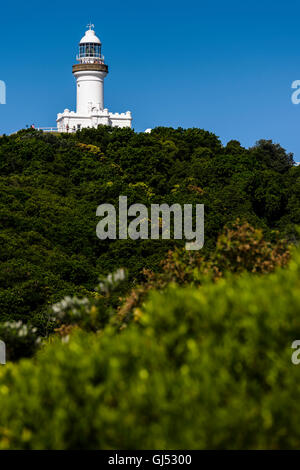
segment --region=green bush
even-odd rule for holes
[[[132,290],[120,307],[118,313],[118,320],[125,323],[131,320],[133,312],[144,302],[149,291],[154,289],[161,290],[171,283],[182,285],[198,286],[209,279],[217,280],[227,273],[239,274],[246,271],[258,274],[265,274],[273,271],[278,267],[284,267],[290,260],[290,249],[286,240],[279,240],[279,232],[273,232],[273,242],[265,240],[262,230],[256,229],[246,222],[242,222],[238,219],[229,227],[225,227],[217,240],[215,250],[203,257],[202,251],[189,251],[184,248],[169,251],[168,255],[161,263],[162,271],[155,273],[144,268],[145,282]]]
[[[135,313],[136,321],[131,323],[119,334],[111,326],[96,334],[78,331],[63,339],[55,338],[32,359],[23,359],[17,364],[9,364],[0,368],[0,446],[4,449],[139,449],[146,448],[181,449],[261,448],[272,449],[299,448],[300,432],[298,424],[300,381],[300,368],[291,363],[291,343],[300,337],[300,253],[296,253],[288,268],[280,268],[274,273],[263,276],[244,274],[239,277],[227,277],[216,283],[206,283],[200,289],[194,288],[171,287],[164,293],[153,292],[144,306]]]
[[[115,310],[109,304],[110,299],[114,291],[119,288],[126,278],[126,271],[122,268],[105,277],[100,275],[99,280],[99,284],[95,288],[94,296],[90,298],[82,298],[66,296],[63,300],[51,306],[48,313],[49,324],[52,325],[52,330],[56,325],[55,331],[63,335],[71,331],[69,327],[75,326],[87,331],[97,331],[101,329],[109,322],[110,318],[115,319]]]

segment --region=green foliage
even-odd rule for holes
[[[85,330],[95,332],[101,329],[108,323],[111,318],[116,316],[115,311],[110,305],[111,297],[116,289],[126,280],[126,273],[124,269],[120,269],[104,277],[100,277],[100,283],[96,286],[94,295],[89,298],[82,298],[66,296],[62,301],[52,305],[49,311],[49,321],[52,325],[58,327],[54,330],[58,332],[63,336],[68,335],[72,328],[67,327],[74,326],[79,327]]]
[[[168,251],[182,246],[182,241],[121,240],[101,242],[96,236],[96,207],[103,202],[117,205],[119,195],[127,195],[129,204],[139,202],[148,206],[152,203],[203,203],[205,207],[205,244],[203,254],[215,250],[216,241],[224,226],[239,217],[264,230],[267,238],[272,239],[272,230],[277,229],[291,241],[296,241],[295,224],[300,224],[300,167],[293,167],[292,156],[279,146],[269,141],[261,141],[252,149],[245,149],[236,141],[229,142],[225,148],[215,135],[200,129],[155,128],[150,134],[137,133],[132,130],[101,126],[97,129],[85,129],[73,135],[63,134],[59,135],[47,134],[31,129],[0,138],[0,322],[23,320],[38,328],[38,334],[44,336],[49,334],[48,307],[68,296],[93,298],[99,275],[105,275],[123,267],[128,268],[128,280],[109,299],[112,309],[119,305],[119,297],[124,295],[143,279],[143,268],[156,272]]]
[[[209,279],[216,281],[227,273],[239,274],[246,271],[258,274],[272,272],[278,267],[284,267],[290,260],[290,249],[285,239],[280,241],[278,231],[272,234],[273,242],[265,240],[262,230],[254,228],[246,222],[242,223],[239,219],[229,226],[225,228],[218,238],[215,250],[203,256],[202,251],[188,251],[183,248],[170,251],[167,256],[161,263],[161,271],[157,273],[144,269],[145,282],[132,290],[120,307],[118,313],[118,321],[126,323],[131,320],[136,308],[141,306],[150,290],[156,289],[160,291],[170,284],[200,286]]]
[[[193,288],[170,287],[165,293],[153,292],[134,322],[118,333],[111,327],[107,327],[99,334],[76,332],[63,341],[57,338],[47,346],[33,359],[23,359],[17,364],[10,364],[0,369],[0,448],[7,449],[139,449],[145,448],[160,449],[237,449],[295,449],[299,447],[300,431],[298,427],[300,368],[291,363],[291,342],[300,337],[299,304],[300,254],[298,251],[287,268],[277,269],[275,273],[259,276],[247,273],[239,277],[225,277],[215,284],[208,281],[201,289]]]
[[[0,323],[0,336],[1,340],[5,342],[6,350],[6,361],[14,361],[22,357],[29,357],[35,353],[38,349],[41,343],[41,338],[37,334],[37,328],[33,327],[29,324],[25,324],[21,321],[16,322],[8,322]]]

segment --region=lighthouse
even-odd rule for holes
[[[96,35],[94,29],[94,25],[89,24],[84,36],[80,41],[78,54],[76,58],[77,62],[73,67],[73,74],[76,80],[76,112],[67,109],[62,113],[58,114],[57,119],[58,132],[74,132],[83,128],[95,128],[101,125],[108,125],[114,127],[131,127],[132,119],[131,112],[119,113],[111,113],[104,106],[104,80],[108,73],[108,67],[105,63],[102,53],[102,45],[100,40]]]
[[[91,110],[97,109],[103,111],[104,107],[104,79],[108,73],[108,67],[104,62],[104,58],[101,53],[101,48],[102,46],[100,40],[96,35],[90,24],[89,29],[86,31],[85,35],[81,40],[79,46],[79,54],[76,59],[79,63],[73,66],[73,74],[76,78],[77,100],[77,114],[87,115]]]

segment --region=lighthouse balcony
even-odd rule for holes
[[[104,56],[99,57],[85,56],[77,55],[76,58],[77,61],[81,63],[95,63],[104,64]]]
[[[73,73],[76,72],[91,71],[95,71],[104,72],[108,73],[108,66],[103,63],[95,62],[88,62],[86,63],[82,63],[74,65],[73,66]]]

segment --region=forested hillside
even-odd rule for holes
[[[300,218],[300,167],[295,166],[292,155],[271,141],[261,141],[248,150],[234,140],[224,147],[215,135],[199,129],[156,128],[149,134],[100,126],[95,130],[84,130],[73,135],[46,134],[30,129],[0,139],[0,339],[5,341],[8,363],[0,368],[0,449],[219,449],[240,448],[295,449],[299,447],[298,413],[300,368],[292,362],[292,343],[300,337],[299,306],[300,255],[298,245]],[[182,240],[99,240],[96,235],[96,208],[103,203],[111,203],[117,207],[120,194],[128,197],[128,204],[143,203],[148,207],[153,203],[205,204],[205,244],[201,251],[186,251]]]
[[[124,293],[143,278],[142,269],[159,270],[159,264],[169,250],[182,243],[177,241],[134,241],[130,240],[100,241],[96,236],[96,207],[102,203],[111,203],[117,206],[119,195],[127,195],[129,204],[140,202],[148,206],[152,203],[203,203],[205,207],[205,244],[203,254],[214,250],[217,237],[225,225],[239,218],[263,229],[267,239],[273,239],[272,230],[276,229],[291,242],[296,240],[295,224],[300,224],[300,168],[293,166],[293,156],[269,141],[261,141],[251,149],[245,149],[236,141],[231,141],[224,147],[214,134],[198,129],[156,128],[149,134],[139,133],[126,129],[100,127],[96,130],[84,130],[74,135],[61,135],[47,134],[31,129],[0,138],[0,255],[1,261],[0,284],[0,321],[15,320],[30,321],[43,336],[46,331],[45,315],[49,306],[67,295],[88,295],[93,290],[99,278],[121,267],[128,269],[128,280],[123,287]]]

